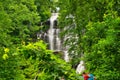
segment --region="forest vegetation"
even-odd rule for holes
[[[81,74],[76,74],[75,69],[73,66],[79,63],[80,60],[83,60],[85,62],[86,72],[90,72],[94,74],[97,80],[119,80],[120,76],[120,19],[120,0],[1,0],[0,3],[0,80],[59,80],[63,75],[66,80],[81,80]],[[51,15],[51,10],[56,10],[56,6],[60,8],[58,20],[58,26],[61,30],[60,37],[62,38],[66,35],[73,36],[65,40],[64,45],[70,45],[69,51],[70,61],[66,63],[60,56],[53,54],[53,51],[47,49],[47,45],[43,40],[37,39],[37,32],[46,30],[49,27],[45,24],[41,25],[41,24],[48,20]],[[64,28],[68,28],[65,31]]]

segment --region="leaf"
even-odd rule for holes
[[[6,54],[7,53],[3,54],[2,58],[5,60],[8,59],[8,55]]]
[[[4,48],[4,52],[7,53],[9,52],[9,48]]]

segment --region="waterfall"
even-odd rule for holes
[[[57,21],[58,13],[52,13],[52,16],[50,18],[50,27],[48,31],[48,35],[49,47],[50,50],[57,50],[57,51],[61,50],[61,41],[59,37],[59,33],[60,31],[57,27],[56,29],[55,23],[56,19]]]
[[[58,17],[58,13],[52,13],[51,17],[50,18],[50,27],[48,31],[48,36],[49,48],[50,50],[59,51],[57,52],[62,51],[64,55],[63,56],[64,59],[67,63],[69,60],[68,51],[67,47],[63,47],[62,44],[61,39],[59,37],[60,30],[57,26],[56,24],[55,26],[55,21],[56,21]]]
[[[58,17],[58,13],[52,13],[51,17],[50,18],[48,23],[50,24],[49,27],[49,29],[45,32],[40,32],[37,34],[37,38],[40,39],[42,39],[48,43],[49,47],[48,46],[49,49],[54,51],[57,52],[63,52],[64,56],[63,54],[63,57],[66,62],[69,62],[69,53],[68,52],[69,46],[67,46],[63,47],[61,40],[59,37],[60,30],[57,26],[56,24],[58,24],[54,22],[56,22]],[[84,71],[85,69],[84,62],[82,61],[81,60],[76,69],[76,73],[80,73]],[[65,34],[63,41],[67,40],[67,39],[72,37],[73,38],[72,36],[66,35]],[[68,29],[70,28],[66,28],[64,29]],[[77,37],[76,38],[77,40]]]
[[[69,62],[69,55],[67,50],[62,51],[64,52],[64,60],[67,62]]]

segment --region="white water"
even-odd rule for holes
[[[48,31],[49,43],[50,48],[49,46],[50,50],[58,51],[62,51],[64,53],[64,57],[63,55],[65,61],[68,62],[69,62],[69,57],[68,54],[69,56],[68,51],[67,47],[65,48],[61,48],[63,47],[61,41],[61,39],[59,37],[60,29],[58,28],[54,28],[55,24],[54,26],[54,21],[57,20],[58,16],[58,13],[52,13],[52,15],[50,19],[50,27]]]
[[[80,62],[77,67],[76,69],[76,73],[80,74],[81,73],[85,70],[84,61],[80,61]]]
[[[64,60],[67,62],[69,62],[69,54],[67,50],[65,50],[64,53]]]
[[[60,29],[58,28],[53,28],[55,27],[54,22],[55,24],[55,19],[56,21],[58,17],[58,13],[52,13],[51,17],[50,18],[50,27],[48,31],[46,32],[48,33],[44,33],[43,37],[45,38],[47,35],[48,39],[49,48],[50,50],[59,51],[63,51],[64,55],[64,60],[67,62],[69,62],[70,58],[69,60],[69,53],[68,52],[69,46],[63,47],[61,41],[61,39],[59,37]],[[80,73],[84,71],[85,69],[84,62],[82,61],[81,60],[76,69],[76,73]],[[68,40],[66,39],[73,37],[71,36],[65,36],[64,40]],[[41,34],[37,34],[38,38],[41,38],[42,35]]]
[[[50,19],[50,27],[48,31],[48,35],[49,39],[48,42],[49,40],[49,46],[50,50],[55,50],[55,48],[57,44],[58,41],[59,43],[58,42],[59,45],[60,47],[60,38],[59,40],[58,35],[56,39],[55,36],[56,34],[54,33],[58,33],[56,29],[54,29],[54,22],[57,18],[58,17],[58,13],[52,13],[52,15]]]
[[[69,62],[70,58],[69,60],[69,53],[68,52],[69,46],[67,46],[62,49],[61,41],[59,37],[59,35],[60,29],[56,28],[58,29],[54,28],[55,24],[54,26],[54,21],[57,20],[58,14],[59,13],[52,13],[52,15],[50,19],[50,27],[48,31],[49,43],[50,49],[52,50],[59,51],[63,51],[64,55],[64,60],[67,62]],[[82,61],[81,60],[76,69],[76,73],[78,73],[78,74],[83,72],[85,69],[84,62]],[[68,39],[69,38],[73,36],[65,36],[64,40]],[[76,37],[75,37],[76,39],[78,38]]]

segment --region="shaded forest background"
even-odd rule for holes
[[[71,66],[78,64],[80,60],[85,60],[86,72],[90,72],[94,74],[98,80],[119,80],[120,74],[120,62],[119,64],[120,56],[120,1],[118,0],[81,0],[25,0],[1,0],[0,3],[0,59],[0,80],[35,80],[33,79],[42,80],[59,80],[63,76],[68,80],[83,80],[80,78],[80,74],[76,74],[75,69]],[[58,20],[58,26],[62,31],[60,35],[61,39],[65,35],[72,36],[65,41],[63,45],[69,45],[70,47],[69,51],[70,57],[70,62],[67,63],[63,60],[58,55],[54,55],[53,52],[47,49],[47,44],[43,41],[37,39],[36,34],[41,30],[43,31],[49,27],[45,25],[40,25],[40,23],[48,20],[51,15],[51,10],[55,10],[57,6],[61,8],[60,9]]]

